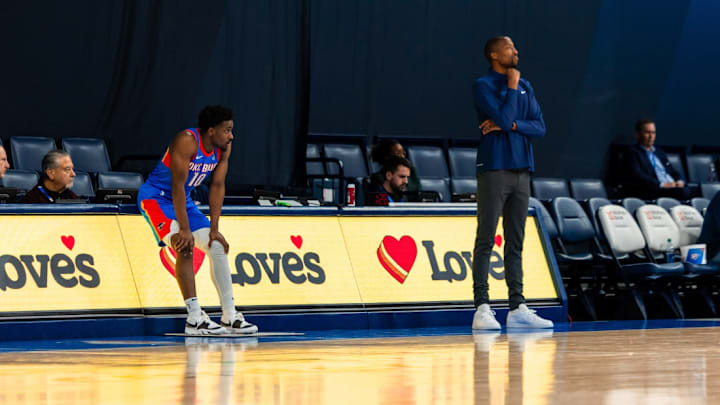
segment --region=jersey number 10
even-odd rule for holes
[[[200,185],[207,176],[207,173],[198,173],[196,172],[188,183],[188,187],[196,187]]]

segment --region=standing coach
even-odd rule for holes
[[[523,287],[522,252],[530,189],[530,177],[534,169],[534,163],[531,139],[545,136],[545,124],[532,87],[528,81],[522,78],[518,69],[518,52],[511,38],[505,36],[491,38],[485,45],[484,53],[491,66],[488,74],[477,79],[473,86],[475,106],[482,135],[477,156],[477,230],[473,256],[474,304],[477,309],[472,324],[473,329],[501,329],[489,305],[488,284],[489,262],[499,217],[503,215],[505,279],[508,286],[509,310],[506,327],[537,328],[552,328],[554,323],[538,316],[524,304]]]

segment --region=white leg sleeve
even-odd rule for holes
[[[209,238],[209,228],[202,228],[192,233],[195,240],[195,246],[202,250],[209,256],[210,260],[211,277],[219,296],[223,312],[222,321],[227,322],[235,317],[235,309],[232,288],[232,283],[228,258],[221,243],[217,241],[213,241],[212,246],[208,248]]]

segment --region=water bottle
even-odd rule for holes
[[[666,263],[670,263],[674,262],[674,246],[673,246],[671,238],[668,238],[665,245],[665,253]]]
[[[326,203],[333,203],[334,201],[334,192],[333,183],[329,178],[325,178],[324,180],[323,178],[323,187],[322,192],[323,202]]]
[[[717,182],[717,178],[716,171],[714,163],[711,162],[709,165],[709,173],[708,182],[714,183],[712,182]]]

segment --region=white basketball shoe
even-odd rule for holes
[[[238,311],[235,313],[234,317],[227,322],[221,321],[221,325],[227,329],[228,333],[243,334],[252,334],[258,332],[258,327],[250,322],[246,321],[242,313]]]
[[[528,328],[532,329],[537,328],[553,328],[553,322],[549,320],[539,317],[534,310],[529,309],[525,304],[520,304],[518,308],[509,312],[507,317],[506,326],[509,328]]]
[[[191,319],[189,316],[186,321],[185,330],[185,334],[190,335],[220,335],[228,333],[227,329],[211,320],[207,314],[202,310],[201,315],[198,319]]]
[[[495,316],[495,311],[491,310],[489,304],[481,304],[477,309],[474,315],[472,326],[472,329],[481,330],[497,330],[501,329],[500,323],[496,320]]]

